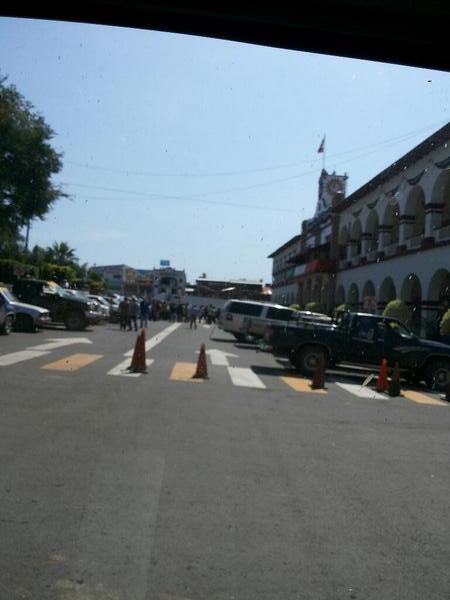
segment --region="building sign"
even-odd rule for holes
[[[170,265],[170,260],[166,260],[162,259],[160,261],[160,266],[163,267],[169,267]]]

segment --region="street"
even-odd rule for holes
[[[202,325],[191,331],[186,323],[151,322],[146,332],[147,374],[127,372],[137,335],[110,324],[80,332],[49,330],[0,338],[1,419],[0,424],[0,598],[6,600],[242,600],[447,599],[450,592],[450,470],[450,405],[426,390],[406,391],[404,397],[390,398],[361,387],[363,376],[327,375],[327,390],[310,391],[308,383],[271,356],[213,327]],[[207,346],[208,380],[192,380],[201,344]]]

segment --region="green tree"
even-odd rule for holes
[[[17,239],[21,229],[33,219],[43,219],[56,200],[67,195],[50,181],[52,176],[62,169],[61,155],[50,146],[54,133],[42,116],[35,112],[34,108],[18,91],[15,86],[6,84],[6,77],[0,77],[0,246],[9,240]]]
[[[69,246],[66,242],[54,242],[52,246],[47,249],[47,260],[61,266],[70,266],[78,264],[78,258],[76,257],[75,250]]]

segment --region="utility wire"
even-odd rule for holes
[[[165,173],[138,171],[118,169],[97,165],[91,165],[74,161],[70,161],[66,160],[64,163],[93,170],[129,175],[155,177],[162,177],[187,178],[228,176],[267,172],[297,167],[301,165],[315,163],[321,159],[315,158],[294,162],[253,169],[204,173]],[[334,154],[328,155],[328,159],[336,158],[364,150],[380,146],[389,145],[402,142],[409,138],[442,124],[442,120],[435,123],[402,135],[382,141],[367,145],[358,147]]]

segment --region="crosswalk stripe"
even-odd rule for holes
[[[63,358],[54,362],[48,364],[41,367],[41,369],[49,370],[66,371],[77,371],[95,362],[103,357],[103,355],[93,354],[86,354],[78,353]]]
[[[165,329],[146,341],[145,347],[145,351],[147,352],[154,347],[160,343],[168,336],[172,333],[179,327],[181,326],[181,323],[174,323],[165,328]],[[124,354],[124,356],[132,356],[134,352],[134,348]]]
[[[129,365],[130,367],[131,362],[129,358],[126,359],[108,371],[107,374],[112,376],[116,376],[135,377],[133,378],[139,377],[142,373],[133,373],[128,370]],[[151,366],[154,362],[154,359],[146,359],[146,363],[147,367]]]
[[[354,395],[360,398],[378,399],[383,400],[387,400],[390,398],[386,395],[383,395],[370,388],[361,386],[360,384],[344,383],[336,382],[336,385]]]
[[[266,389],[266,387],[257,375],[249,368],[233,367],[229,366],[227,369],[233,384],[240,387],[244,387],[260,389]]]
[[[199,378],[193,379],[193,376],[196,370],[196,363],[180,362],[176,362],[174,366],[170,375],[170,379],[174,381],[187,381],[195,383],[200,383],[204,381],[203,379]]]
[[[442,406],[449,406],[449,403],[447,402],[419,392],[412,390],[403,390],[402,392],[405,398],[419,404],[439,405]]]
[[[0,366],[8,366],[12,365],[32,359],[43,356],[47,355],[51,352],[46,351],[32,350],[25,350],[7,354],[0,356]]]
[[[290,387],[296,391],[301,392],[321,394],[326,394],[328,393],[326,389],[311,389],[311,381],[300,377],[292,376],[282,376],[281,379]]]

